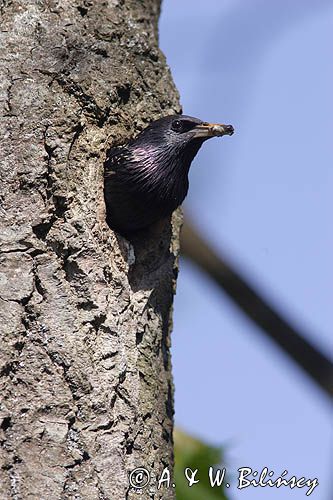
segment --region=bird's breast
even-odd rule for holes
[[[133,153],[126,151],[109,161],[109,169],[105,176],[105,198],[107,209],[109,225],[120,232],[128,232],[135,231],[148,226],[170,215],[183,202],[188,190],[188,178],[187,171],[182,171],[181,166],[164,160],[153,151],[138,149]]]

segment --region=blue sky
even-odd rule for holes
[[[332,260],[333,249],[332,216],[333,157],[332,146],[333,120],[333,66],[331,61],[333,6],[328,0],[270,0],[208,0],[204,2],[164,0],[160,25],[160,42],[180,93],[184,112],[208,121],[221,121],[233,124],[236,130],[235,136],[208,141],[203,147],[191,168],[189,195],[185,204],[185,210],[216,249],[228,257],[289,318],[329,355],[333,353],[332,318],[333,277]],[[331,500],[330,478],[333,468],[332,409],[325,396],[288,358],[246,319],[212,283],[189,263],[182,260],[175,305],[173,341],[173,361],[176,391],[176,424],[210,442],[227,446],[230,473],[246,465],[259,470],[266,465],[278,475],[285,469],[299,476],[318,477],[320,485],[310,497],[320,500]],[[305,491],[249,488],[240,492],[233,487],[229,491],[231,498],[247,500],[305,498]]]

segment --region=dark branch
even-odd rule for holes
[[[304,337],[296,328],[292,326],[269,304],[267,300],[263,297],[222,258],[213,251],[187,220],[183,225],[181,244],[182,253],[189,258],[213,279],[254,323],[258,326],[284,350],[322,388],[328,395],[333,396],[333,363]]]

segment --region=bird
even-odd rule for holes
[[[111,148],[107,151],[104,166],[104,195],[106,207],[106,220],[110,228],[126,237],[149,227],[171,215],[174,210],[181,205],[187,194],[189,186],[188,176],[191,163],[202,145],[207,139],[218,136],[231,135],[235,132],[233,126],[229,125],[205,122],[197,118],[185,115],[168,115],[153,121],[136,137],[123,145]]]

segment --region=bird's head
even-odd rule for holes
[[[184,115],[172,115],[164,117],[153,122],[145,129],[141,132],[135,141],[137,145],[142,144],[149,145],[153,148],[158,148],[165,149],[169,155],[176,156],[188,153],[191,157],[191,152],[195,150],[194,154],[191,158],[191,161],[203,142],[212,137],[227,135],[231,135],[235,132],[231,125],[219,124],[204,122],[196,118]]]
[[[153,122],[136,137],[132,143],[133,153],[138,162],[146,171],[146,166],[150,166],[149,170],[152,175],[151,180],[155,182],[157,177],[175,181],[177,184],[182,178],[186,177],[191,163],[204,141],[213,137],[233,134],[235,129],[230,125],[209,123],[193,117],[184,115],[171,115],[159,119]]]
[[[212,137],[227,135],[232,135],[235,129],[230,125],[208,123],[186,115],[173,115],[164,117],[153,122],[136,137],[123,147],[110,152],[107,162],[106,187],[108,210],[112,212],[113,226],[128,231],[144,227],[171,214],[183,201],[188,191],[188,173],[191,163],[203,142]],[[115,214],[118,214],[118,222]]]
[[[153,122],[129,143],[130,160],[126,168],[125,177],[137,192],[143,193],[145,197],[152,196],[167,208],[172,206],[173,209],[181,203],[186,195],[188,188],[188,173],[191,163],[204,141],[212,137],[227,135],[232,135],[234,130],[231,125],[207,123],[196,118],[184,115],[173,115],[164,117]]]

